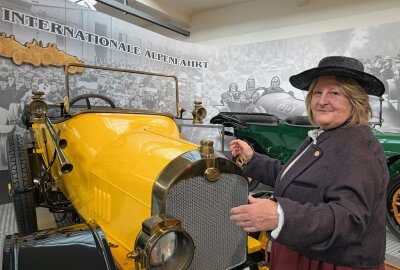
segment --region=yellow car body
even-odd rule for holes
[[[198,149],[198,146],[179,138],[179,131],[175,122],[170,117],[154,115],[127,114],[83,113],[67,121],[54,125],[55,131],[61,131],[60,138],[67,141],[68,145],[63,151],[74,166],[73,172],[64,175],[60,172],[59,161],[52,169],[57,186],[66,194],[76,210],[86,220],[95,220],[105,233],[108,240],[119,247],[111,249],[120,269],[133,269],[134,264],[125,256],[132,250],[135,240],[141,229],[141,222],[151,216],[151,197],[153,184],[161,170],[173,159],[185,152]],[[53,153],[54,148],[48,147],[47,152],[42,136],[37,150],[46,156],[46,152]],[[35,133],[40,134],[43,124],[34,124]],[[126,214],[135,209],[135,215]],[[48,156],[44,160],[50,160],[52,156]],[[84,148],[89,151],[79,151]]]

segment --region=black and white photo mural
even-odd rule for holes
[[[220,111],[255,112],[264,112],[274,114],[281,118],[293,115],[306,115],[304,101],[306,92],[293,88],[288,81],[290,76],[306,69],[316,66],[321,58],[330,55],[343,55],[358,58],[363,62],[367,71],[382,79],[386,88],[382,103],[384,123],[380,129],[400,132],[400,102],[400,23],[386,24],[293,38],[251,44],[231,46],[212,46],[187,43],[171,39],[96,11],[91,10],[66,0],[38,0],[34,3],[22,0],[2,0],[0,4],[0,55],[5,55],[1,45],[2,40],[12,37],[22,45],[36,41],[43,47],[50,43],[55,44],[58,49],[88,64],[122,68],[169,74],[174,74],[178,77],[181,106],[186,109],[185,117],[189,117],[195,100],[201,100],[208,112],[205,124]],[[21,113],[24,103],[28,102],[33,90],[41,90],[54,102],[61,102],[64,89],[63,67],[41,65],[35,67],[35,62],[16,64],[14,58],[1,56],[0,61],[0,170],[7,170],[5,143],[8,134],[21,128]],[[102,88],[118,93],[129,93],[125,85],[117,85],[93,77],[75,82],[82,92]],[[379,112],[379,99],[370,97],[375,117]],[[197,142],[201,133],[191,132],[188,139]],[[157,98],[150,97],[158,103],[164,102],[165,95],[157,93]],[[128,96],[127,102],[131,102]]]

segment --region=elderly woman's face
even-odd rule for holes
[[[348,98],[344,94],[342,90],[339,86],[335,77],[333,76],[324,76],[319,78],[313,90],[313,94],[311,100],[311,111],[313,115],[315,123],[320,126],[321,129],[326,130],[338,127],[348,120],[351,114],[352,106]]]

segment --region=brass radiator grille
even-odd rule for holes
[[[210,182],[201,177],[196,177],[180,182],[172,188],[167,197],[166,206],[166,214],[169,214],[181,220],[183,228],[192,236],[195,246],[195,256],[189,269],[207,270],[228,269],[241,264],[246,260],[246,254],[247,236],[245,232],[234,224],[229,218],[231,208],[243,204],[247,204],[247,197],[248,193],[247,184],[243,177],[233,174],[221,174],[221,178],[215,182]]]

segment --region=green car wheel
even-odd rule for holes
[[[387,212],[386,216],[387,220],[387,225],[390,230],[396,237],[400,239],[400,175],[398,175],[390,179],[387,189]]]

